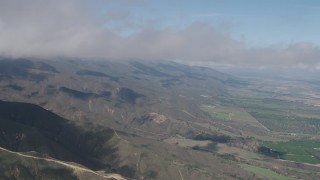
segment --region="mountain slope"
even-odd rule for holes
[[[63,165],[68,167],[67,169],[60,167],[61,171],[66,173],[69,179],[73,177],[72,172],[70,176],[68,168],[75,169],[72,165],[67,164],[58,160],[70,161],[79,163],[94,169],[103,169],[108,171],[108,166],[110,172],[111,163],[116,162],[116,149],[107,143],[113,136],[113,131],[109,129],[105,128],[99,131],[86,131],[76,126],[71,122],[37,106],[32,104],[0,101],[0,146],[10,150],[2,149],[2,154],[10,152],[12,156],[17,158],[22,156],[25,158],[31,158],[35,160],[45,160],[48,167],[55,164]],[[45,170],[31,164],[22,164],[25,160],[16,160],[8,165],[25,170],[26,177],[30,176],[35,178],[39,175],[33,172]],[[36,154],[42,157],[35,157],[31,155],[26,155],[12,152],[12,151],[25,152],[37,152]],[[115,160],[110,162],[99,160],[103,157],[109,157]],[[83,168],[79,170],[97,174],[95,172],[86,168]],[[7,158],[4,154],[2,162],[7,162]],[[57,173],[59,169],[55,172],[52,168],[52,176]],[[54,161],[51,157],[59,159]],[[30,168],[33,168],[31,173]]]
[[[112,148],[102,147],[108,140],[112,138],[113,134],[111,130],[106,129],[100,132],[86,132],[77,127],[66,120],[50,112],[43,109],[38,106],[26,103],[22,103],[6,102],[0,101],[0,133],[1,131],[0,140],[0,145],[5,148],[16,151],[36,151],[60,159],[82,163],[92,168],[99,167],[99,163],[94,159],[99,159],[99,154],[103,152],[113,152]]]
[[[32,155],[24,153],[13,152],[0,147],[0,163],[1,161],[0,170],[0,175],[1,179],[21,179],[26,180],[31,179],[35,180],[40,179],[46,179],[77,180],[94,179],[98,180],[109,179],[117,179],[121,180],[125,178],[117,174],[104,174],[95,172],[82,166],[61,161],[50,158],[39,157]]]
[[[0,159],[2,166],[3,174],[0,174],[2,178],[14,177],[23,179],[50,178],[55,179],[57,174],[61,173],[61,177],[65,179],[73,179],[91,177],[94,179],[109,178],[111,172],[117,172],[131,178],[140,179],[144,177],[150,179],[176,179],[184,174],[193,177],[199,176],[199,179],[208,179],[208,177],[212,177],[214,173],[218,173],[220,177],[232,177],[219,172],[212,164],[208,167],[204,166],[199,167],[207,169],[203,172],[189,166],[196,166],[198,159],[206,159],[207,154],[202,152],[193,152],[187,149],[173,146],[169,144],[144,138],[105,128],[99,130],[85,131],[81,128],[74,126],[71,122],[56,115],[35,105],[27,103],[8,102],[0,101],[0,146],[5,147],[0,149]],[[236,170],[237,166],[231,164],[219,157],[211,157],[210,163],[219,162],[221,166]],[[82,166],[62,161],[73,161],[87,166],[92,169],[108,173],[101,175]],[[189,168],[197,171],[191,173],[187,173]],[[114,177],[121,178],[120,175],[115,174]],[[248,176],[243,170],[243,176]],[[187,155],[190,153],[194,154],[191,156]]]

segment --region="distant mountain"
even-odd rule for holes
[[[179,118],[190,119],[189,115],[181,110],[189,112],[196,110],[202,104],[208,100],[206,97],[214,98],[220,96],[227,96],[225,89],[230,83],[237,84],[238,80],[231,76],[216,71],[209,68],[199,67],[192,67],[171,62],[163,63],[123,62],[93,61],[70,60],[50,61],[37,61],[26,59],[1,59],[0,65],[7,68],[0,68],[0,77],[2,80],[0,84],[0,98],[10,101],[30,102],[41,106],[71,120],[83,123],[101,124],[121,130],[142,135],[141,132],[132,129],[127,129],[125,125],[132,124],[132,120],[146,115],[153,112],[162,113],[175,119]],[[188,127],[183,128],[171,128],[168,133],[179,133],[186,134]],[[154,131],[163,131],[163,129],[155,128]],[[141,128],[148,131],[147,127],[142,126]]]

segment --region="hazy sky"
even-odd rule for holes
[[[189,63],[206,64],[213,66],[263,68],[296,68],[309,71],[320,70],[320,1],[315,0],[187,0],[34,0],[0,0],[0,55],[18,57],[83,57],[87,58],[98,57],[113,59],[172,60]]]

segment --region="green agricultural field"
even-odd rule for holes
[[[274,98],[248,97],[235,97],[224,100],[221,100],[221,106],[227,106],[237,107],[238,109],[242,108],[244,112],[250,112],[246,119],[250,116],[255,120],[259,122],[272,131],[279,132],[293,133],[300,134],[319,134],[320,130],[320,114],[316,112],[319,110],[312,106],[310,106],[297,102],[288,101]],[[237,115],[238,119],[245,119],[240,116],[242,115]]]
[[[199,108],[202,108],[200,109],[206,112],[210,114],[209,115],[214,119],[223,120],[230,120],[229,116],[229,113],[232,113],[227,110],[227,109],[220,107],[208,105],[203,105]]]
[[[312,155],[318,151],[319,151],[320,145],[320,141],[314,141],[308,140],[310,141],[298,141],[278,142],[267,142],[263,143],[268,147],[271,148],[275,151],[277,151],[283,153],[280,158],[287,160],[291,160],[293,161],[309,163],[316,164],[320,164],[320,159],[314,155]]]
[[[265,126],[271,130],[273,131],[282,132],[294,133],[307,134],[319,134],[320,130],[320,119],[314,118],[310,118],[302,117],[291,114],[284,115],[273,113],[275,114],[269,113],[253,112],[249,113]]]
[[[204,111],[208,113],[213,119],[224,120],[234,120],[244,122],[258,123],[256,122],[258,121],[247,112],[241,109],[242,108],[237,108],[221,106],[202,105],[200,108]]]
[[[246,164],[239,164],[240,167],[259,176],[265,178],[276,180],[294,180],[294,178],[287,177],[279,174],[271,170],[264,168],[254,166]]]

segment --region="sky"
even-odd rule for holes
[[[157,61],[170,60],[184,63],[224,68],[270,69],[287,69],[307,71],[320,71],[320,1],[316,0],[188,0],[33,0],[24,1],[17,0],[0,0],[0,55],[12,57],[29,57],[46,58],[57,57],[102,58],[116,60],[134,60]]]
[[[249,46],[263,46],[275,44],[288,44],[303,41],[310,41],[320,45],[320,36],[319,34],[320,26],[317,22],[320,16],[320,1],[310,0],[306,1],[300,0],[284,0],[280,1],[272,0],[206,0],[198,1],[186,0],[182,1],[172,0],[151,0],[144,6],[137,6],[132,9],[130,20],[135,23],[140,24],[157,21],[157,27],[173,26],[178,29],[185,28],[195,22],[203,22],[231,33],[233,37],[240,39],[245,38]],[[133,30],[130,28],[121,30],[125,32]],[[119,28],[114,30],[119,31]]]

